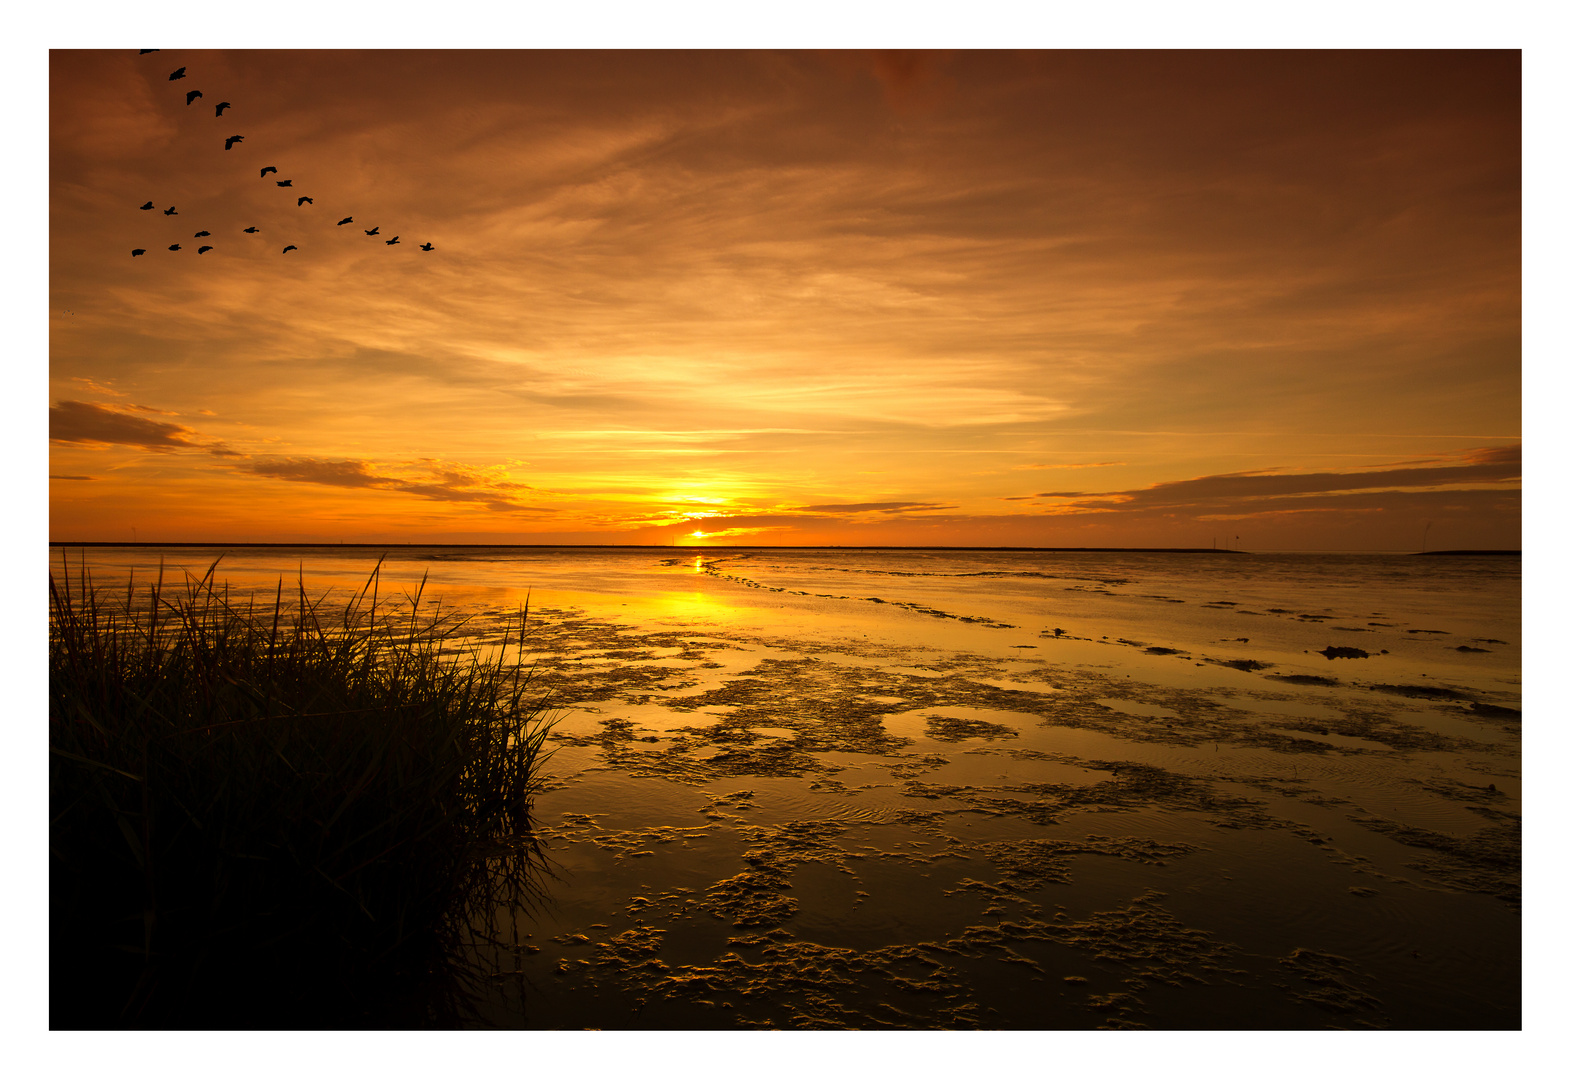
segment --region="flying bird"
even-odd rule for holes
[[[145,254],[146,249],[136,248],[138,249],[133,249],[131,253],[133,257],[138,256]]]
[[[169,246],[168,250],[173,251],[179,251],[182,247],[177,243]]]
[[[430,243],[425,243],[420,245],[422,251],[429,251],[433,250],[433,245]]]
[[[194,234],[195,238],[199,238],[209,236],[211,235],[209,231],[204,230],[198,232]]]
[[[186,68],[182,66],[169,75],[169,81],[173,81],[185,77]]]
[[[291,250],[298,250],[297,245],[289,245],[284,248],[282,253],[286,253]]]
[[[226,101],[219,103],[216,107],[215,116],[221,117],[224,109],[232,107],[231,103]]]
[[[276,167],[270,166],[260,169],[260,177],[264,177],[269,173],[276,173],[277,171]]]
[[[175,206],[172,206],[164,211],[165,216],[175,216],[177,213]]]
[[[253,226],[247,228],[242,231],[248,233],[255,233],[259,231],[258,227]]]
[[[367,236],[376,236],[379,232],[379,226],[373,228],[369,230],[364,230]]]
[[[390,246],[399,243],[399,236],[395,236],[391,239],[384,242]]]
[[[297,199],[297,207],[307,203],[314,203],[312,199],[309,197],[302,196]]]
[[[227,150],[231,149],[234,144],[243,141],[244,136],[236,135],[227,138],[225,141],[225,149]]]
[[[205,245],[198,248],[198,254],[201,254],[214,249],[209,245]]]
[[[199,90],[188,91],[186,97],[188,106],[192,104],[194,100],[203,96],[203,93]]]
[[[146,210],[153,209],[154,205],[150,200],[148,202],[142,205],[139,209]]]
[[[347,217],[337,222],[337,225],[340,226],[353,222],[353,217]]]
[[[287,187],[292,186],[292,180],[286,180],[282,181],[276,181],[277,186],[282,187]]]

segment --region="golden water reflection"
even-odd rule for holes
[[[504,1026],[786,1025],[799,1015],[820,1026],[869,1025],[897,1014],[915,1026],[1090,1027],[1107,1023],[1303,1027],[1334,1023],[1421,1027],[1518,1023],[1520,724],[1515,583],[1418,563],[1404,571],[1440,575],[1408,586],[1371,562],[1327,570],[1357,588],[1330,595],[1309,562],[1200,576],[1204,562],[1126,563],[858,553],[506,552],[458,557],[439,551],[383,564],[382,595],[418,587],[493,626],[527,601],[539,632],[507,658],[537,665],[540,689],[563,718],[538,819],[562,874],[551,907],[520,925],[537,951],[517,960],[524,978],[552,989],[491,1018]],[[279,574],[346,593],[363,585],[371,560],[334,554],[239,552],[227,564],[231,586],[270,594]],[[95,576],[112,584],[132,560],[145,580],[148,552],[91,553]],[[1354,641],[1371,653],[1366,661],[1332,660],[1315,650]],[[1420,683],[1467,697],[1407,698],[1391,691]],[[648,1002],[637,1017],[606,1011],[628,994]],[[802,993],[802,964],[829,973]]]

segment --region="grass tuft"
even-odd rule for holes
[[[456,637],[464,624],[423,603],[424,587],[390,601],[379,597],[380,561],[359,593],[337,608],[280,582],[270,604],[236,601],[214,580],[217,564],[172,588],[163,579],[112,591],[97,588],[84,566],[50,581],[51,1027],[318,1028],[447,1026],[461,1021],[482,979],[476,957],[496,954],[497,911],[522,903],[540,867],[529,816],[549,725],[529,691],[529,674],[504,660],[509,641],[522,645],[528,622],[527,606],[485,653]]]

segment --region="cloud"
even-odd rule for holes
[[[1121,511],[1193,500],[1208,512],[1319,497],[1244,493],[1261,478],[1205,480],[1269,460],[1293,477],[1375,461],[1382,470],[1457,463],[1414,460],[1447,446],[1502,442],[1520,424],[1520,56],[1514,52],[1208,53],[981,51],[952,53],[660,52],[427,52],[401,57],[310,51],[192,52],[190,73],[234,86],[250,138],[227,153],[153,62],[166,55],[62,50],[50,53],[50,304],[76,312],[50,335],[50,356],[58,395],[121,403],[106,414],[55,415],[57,469],[99,473],[97,441],[190,452],[218,501],[245,502],[259,537],[288,525],[290,496],[331,494],[370,515],[414,506],[433,520],[471,505],[549,502],[590,530],[668,505],[676,492],[702,490],[844,525],[846,533],[930,536],[938,504],[835,502],[906,491],[977,500],[1017,489],[1032,527],[1117,527]],[[1126,456],[1136,467],[1099,482],[1140,491],[1050,491],[1033,507],[1023,495],[1040,480],[1006,470],[1111,467]],[[478,462],[525,456],[540,493],[413,464],[420,453]],[[298,208],[256,172],[280,145],[316,208]],[[175,490],[166,454],[115,476],[138,493]],[[264,485],[218,434],[297,471]],[[106,490],[91,510],[106,536],[119,525],[122,495]],[[232,238],[199,259],[188,247],[196,227]],[[387,249],[359,232],[376,222],[405,241]],[[285,259],[271,241],[288,229],[307,239]],[[134,396],[181,410],[162,416],[124,407]],[[1317,458],[1327,431],[1355,458]],[[182,216],[132,209],[155,194]],[[984,482],[971,454],[995,454]],[[167,425],[129,429],[128,414]]]
[[[1128,465],[1127,461],[1106,461],[1102,462],[1078,463],[1046,464],[1027,464],[1015,466],[1016,469],[1068,469],[1108,467]]]
[[[273,458],[236,466],[243,471],[274,479],[353,489],[369,489],[398,492],[444,502],[475,503],[497,512],[555,513],[555,508],[519,504],[496,489],[512,489],[525,486],[505,481],[495,481],[459,466],[425,463],[429,478],[417,480],[373,473],[367,461],[348,459],[337,460],[314,458]]]
[[[842,525],[845,519],[828,516],[760,513],[756,514],[736,514],[687,519],[679,522],[657,521],[638,523],[645,527],[697,528],[706,533],[735,529],[787,529],[807,527]]]
[[[100,384],[89,378],[79,377],[72,377],[71,381],[82,384],[89,391],[107,396],[124,397],[125,393]]]
[[[1466,463],[1440,466],[1397,468],[1351,473],[1326,472],[1291,474],[1273,470],[1207,476],[1157,484],[1141,489],[1098,493],[1076,492],[1041,492],[1036,497],[1082,499],[1073,509],[1120,511],[1200,509],[1308,496],[1418,488],[1440,488],[1461,485],[1499,485],[1521,480],[1520,446],[1482,448],[1468,452]]]
[[[51,480],[74,481],[92,481],[99,478],[83,475],[73,475],[51,474],[47,477]]]
[[[370,473],[364,461],[331,461],[316,459],[282,459],[255,462],[245,468],[250,472],[277,479],[321,484],[340,487],[361,488],[373,487],[392,478],[380,478]]]
[[[1521,463],[1521,444],[1507,446],[1477,449],[1469,453],[1474,463],[1482,464],[1495,464],[1514,465],[1519,468]],[[1519,472],[1515,475],[1520,476]]]
[[[530,485],[499,478],[486,472],[473,469],[467,466],[431,458],[421,458],[418,463],[427,468],[435,479],[445,485],[459,488],[481,486],[499,490],[530,490]]]
[[[158,452],[168,452],[197,448],[188,438],[197,433],[180,425],[135,417],[95,403],[65,400],[50,408],[50,437],[52,441],[74,443],[94,443],[135,446]]]
[[[894,513],[915,510],[944,509],[951,508],[937,504],[905,502],[880,502],[876,503],[840,503],[820,504],[795,508],[810,513],[850,514],[871,512]]]

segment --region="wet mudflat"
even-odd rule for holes
[[[548,787],[535,806],[552,874],[535,908],[519,914],[483,1021],[530,1028],[1514,1028],[1521,1025],[1519,564],[1516,560],[1379,557],[751,551],[582,553],[443,552],[425,549],[401,555],[406,577],[436,566],[430,587],[473,615],[476,636],[532,590],[528,662],[558,715]],[[308,582],[338,572],[321,558],[305,564]],[[231,578],[272,571],[243,555]]]

